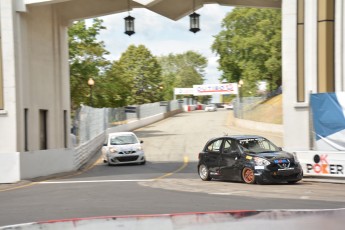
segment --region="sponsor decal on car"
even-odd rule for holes
[[[288,163],[290,162],[286,159],[280,159],[278,160],[274,160],[274,163],[279,164],[283,164],[281,163],[285,164],[283,163]]]
[[[294,168],[292,167],[288,167],[290,168],[281,168],[277,170],[280,171],[285,171],[290,170],[294,170]]]
[[[254,169],[264,169],[266,167],[264,166],[254,166]]]
[[[278,171],[285,170],[290,170],[295,168],[290,168],[290,160],[288,159],[276,159],[278,160],[274,160],[274,163],[278,165],[279,169],[278,167]]]

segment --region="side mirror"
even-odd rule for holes
[[[282,147],[278,147],[279,150],[282,151],[283,151]]]
[[[141,144],[145,142],[143,141],[142,139],[140,142]]]

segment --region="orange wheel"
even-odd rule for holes
[[[255,182],[255,177],[253,169],[246,167],[245,167],[242,172],[242,178],[245,183],[250,184],[254,184]]]

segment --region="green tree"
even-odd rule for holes
[[[68,29],[69,43],[69,53],[70,75],[71,99],[72,111],[78,108],[82,104],[90,104],[90,89],[87,83],[89,78],[91,77],[95,80],[95,84],[93,88],[93,107],[101,107],[105,102],[102,93],[103,84],[102,78],[104,78],[104,74],[110,66],[110,62],[103,57],[109,53],[105,48],[104,43],[97,40],[97,36],[101,30],[106,29],[102,24],[103,21],[99,19],[94,19],[91,26],[87,27],[84,20],[77,21]]]
[[[156,102],[161,101],[163,96],[162,88],[161,67],[158,63],[157,59],[151,53],[144,45],[134,46],[136,45],[130,45],[124,53],[122,54],[120,59],[113,68],[117,70],[118,76],[117,80],[121,78],[120,82],[122,82],[123,92],[122,96],[126,96],[125,100],[127,104],[140,104]]]
[[[191,88],[197,84],[203,84],[204,81],[205,69],[207,65],[207,59],[200,54],[196,52],[192,51],[188,51],[181,54],[170,54],[166,56],[162,56],[157,59],[162,67],[162,72],[164,91],[164,99],[169,100],[173,99],[173,92],[174,88]]]
[[[281,80],[282,76],[281,69],[281,11],[276,9],[236,8],[224,18],[222,24],[222,31],[216,37],[211,49],[219,55],[219,68],[223,73],[221,79],[225,79],[229,82],[238,82],[241,78],[244,82],[244,88],[243,92],[246,94],[255,93],[258,81],[263,80],[267,81],[270,89],[275,89],[281,85]]]
[[[127,98],[129,94],[130,96],[130,91],[128,87],[129,83],[128,79],[124,76],[123,69],[119,65],[119,61],[114,61],[109,69],[106,73],[104,77],[102,77],[101,84],[98,88],[102,90],[102,92],[96,95],[100,99],[97,101],[103,101],[102,106],[104,107],[113,108],[122,107],[127,105]]]

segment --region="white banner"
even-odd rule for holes
[[[224,84],[213,84],[197,85],[193,85],[194,93],[195,96],[209,95],[220,94],[237,94],[238,92],[238,88],[237,83],[228,83]]]
[[[345,177],[344,172],[345,174],[345,152],[327,151],[298,151],[296,153],[301,165],[303,169],[304,175],[313,176],[322,176],[341,177]]]

